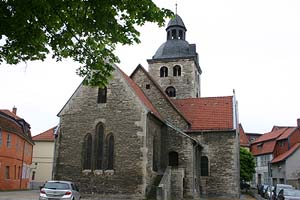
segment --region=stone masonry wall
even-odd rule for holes
[[[150,100],[152,103],[158,110],[164,119],[166,119],[172,123],[176,126],[184,130],[188,128],[188,125],[184,118],[180,115],[170,103],[169,101],[165,99],[165,98],[154,84],[140,68],[134,75],[132,78],[136,83],[143,91]],[[147,83],[150,87],[151,88],[147,89],[146,88]]]
[[[58,142],[58,154],[55,178],[67,180],[72,180],[78,183],[82,193],[91,194],[95,193],[107,196],[126,196],[132,199],[144,197],[146,188],[145,175],[147,150],[146,143],[146,124],[147,116],[145,108],[136,97],[132,90],[119,72],[115,70],[114,77],[110,82],[107,88],[107,103],[103,104],[97,104],[98,88],[94,88],[85,86],[80,86],[60,113],[60,134]],[[94,140],[95,135],[95,127],[101,121],[105,127],[105,136],[113,132],[114,137],[114,170],[82,170],[82,151],[83,139],[87,133],[91,133]]]
[[[238,147],[238,142],[235,131],[231,131],[227,132],[208,132],[193,134],[193,137],[197,138],[203,146],[202,152],[202,156],[207,156],[209,164],[209,177],[198,177],[201,183],[206,185],[201,185],[207,188],[202,188],[202,192],[204,191],[207,195],[212,197],[216,196],[233,197],[239,197],[239,179],[238,160],[237,151],[239,151]]]
[[[193,98],[200,97],[200,76],[194,61],[193,59],[177,59],[174,61],[153,61],[149,62],[149,73],[154,79],[160,85],[164,91],[167,87],[171,86],[175,87],[176,91],[176,99]],[[181,68],[181,76],[173,76],[173,67],[178,64]],[[160,68],[164,66],[168,68],[168,77],[160,77]]]

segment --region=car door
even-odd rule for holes
[[[73,195],[75,199],[75,200],[79,200],[80,198],[80,194],[77,186],[73,183],[71,183]]]

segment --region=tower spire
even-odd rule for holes
[[[176,0],[175,7],[175,13],[177,16],[177,9],[178,3],[177,5],[177,0]]]

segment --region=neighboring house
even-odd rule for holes
[[[260,133],[249,133],[247,132],[245,133],[251,145],[257,138],[258,138],[263,135]]]
[[[199,195],[210,196],[239,197],[239,146],[237,104],[234,96],[200,98],[200,79],[201,71],[195,44],[189,44],[185,39],[186,28],[181,18],[177,15],[169,23],[167,27],[167,41],[160,46],[153,57],[148,60],[149,72],[139,65],[129,77],[116,66],[109,84],[104,88],[99,88],[80,85],[59,113],[60,123],[56,144],[54,178],[72,180],[79,184],[82,193],[86,195],[93,195],[99,198],[143,199],[157,195],[162,199],[190,199],[199,198]]]
[[[240,147],[242,147],[250,151],[250,143],[248,137],[247,137],[241,124],[239,124],[239,128],[240,140]]]
[[[299,151],[300,137],[300,118],[297,121],[297,127],[278,127],[276,126],[272,129],[288,128],[281,136],[277,138],[275,148],[273,154],[274,159],[272,161],[272,176],[273,184],[280,183],[288,183],[293,185],[299,189],[300,183],[300,155]]]
[[[293,185],[295,188],[300,189],[300,143],[297,143],[291,148],[286,152],[280,155],[272,160],[272,175],[273,183],[274,185],[278,183],[287,184]]]
[[[298,119],[298,127],[292,127],[274,126],[271,132],[264,134],[253,142],[251,146],[251,153],[255,156],[256,160],[256,184],[270,184],[272,178],[272,184],[283,183],[292,183],[294,185],[299,187],[298,181],[300,168],[299,155],[297,150],[300,142],[300,124]]]
[[[35,145],[33,149],[33,158],[31,170],[31,188],[34,189],[38,189],[45,181],[53,179],[52,178],[53,161],[54,153],[54,133],[56,129],[56,127],[54,127],[44,132],[37,135],[32,138],[35,143]]]
[[[23,119],[17,116],[17,109],[14,107],[12,111],[6,110],[0,110],[0,190],[10,190],[27,189],[29,186],[29,180],[30,166],[32,162],[32,150],[34,143],[31,138],[30,125]]]

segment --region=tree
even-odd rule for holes
[[[252,177],[255,172],[255,163],[253,155],[249,151],[244,148],[240,148],[240,176],[241,180],[248,181],[252,180]]]
[[[103,86],[107,84],[113,70],[113,63],[119,62],[118,58],[113,52],[115,48],[116,44],[130,45],[135,43],[139,43],[139,33],[136,29],[136,25],[140,26],[147,22],[152,22],[156,23],[161,27],[164,23],[164,19],[171,16],[172,12],[167,9],[160,9],[150,0],[0,0],[0,63],[16,64],[23,62],[37,60],[44,60],[49,52],[58,62],[65,58],[71,58],[75,61],[80,63],[81,67],[76,71],[79,75],[85,77],[85,83],[94,86]]]

